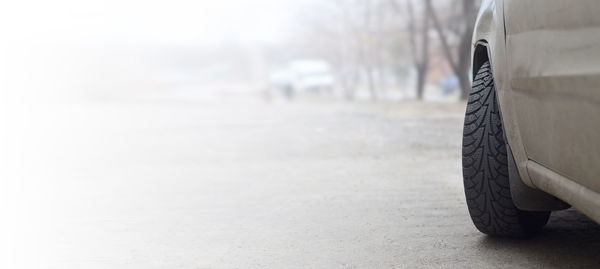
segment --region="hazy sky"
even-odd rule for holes
[[[42,0],[1,2],[0,7],[0,27],[4,36],[16,41],[47,43],[81,43],[98,42],[168,44],[218,44],[226,42],[252,43],[273,42],[281,41],[289,34],[297,10],[303,5],[306,5],[313,0],[162,0],[108,0],[97,1],[65,0],[50,1]]]

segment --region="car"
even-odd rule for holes
[[[472,220],[478,230],[491,236],[512,237],[526,237],[537,234],[547,222],[552,211],[567,209],[572,206],[596,222],[600,222],[600,15],[600,2],[593,0],[484,0],[478,13],[472,38],[472,87],[469,94],[463,130],[462,153],[463,180],[467,206]]]
[[[281,89],[287,97],[291,98],[296,92],[310,92],[315,93],[332,92],[335,84],[335,81],[331,66],[326,61],[317,59],[302,59],[289,62],[286,67],[274,71],[269,74],[269,83],[272,88]]]
[[[291,70],[294,75],[294,79],[293,81],[294,87],[300,91],[310,91],[314,92],[325,91],[332,91],[334,84],[334,77],[330,66],[326,61],[320,60],[309,59],[307,60],[300,60],[292,61],[289,65],[289,70]]]

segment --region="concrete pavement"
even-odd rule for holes
[[[3,196],[5,213],[2,268],[515,268],[591,268],[600,266],[600,227],[574,210],[555,213],[544,233],[530,240],[512,240],[492,238],[480,234],[470,222],[461,186],[460,150],[463,108],[461,104],[404,102],[386,104],[302,102],[265,104],[259,101],[215,102],[167,100],[76,105],[51,105],[32,111],[24,107],[15,108],[14,124],[8,145]]]

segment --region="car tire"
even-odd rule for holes
[[[462,161],[464,187],[468,209],[472,220],[478,230],[488,235],[506,237],[524,237],[536,234],[547,222],[551,212],[535,212],[519,210],[512,200],[509,181],[507,147],[491,68],[489,62],[485,62],[479,69],[473,81],[472,88],[468,100],[463,132]]]

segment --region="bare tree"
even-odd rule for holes
[[[358,43],[360,44],[360,49],[359,53],[362,65],[364,66],[365,74],[371,99],[374,100],[378,99],[378,92],[377,85],[375,81],[374,73],[376,68],[375,65],[375,61],[376,54],[374,46],[374,39],[377,38],[374,33],[372,25],[374,15],[373,0],[363,0],[363,18],[362,28],[360,32]]]
[[[462,2],[460,15],[457,17],[450,17],[446,23],[442,24],[438,15],[432,5],[430,0],[427,0],[426,3],[430,12],[430,16],[440,40],[444,54],[455,75],[459,78],[461,89],[461,98],[466,100],[470,87],[469,75],[468,73],[470,62],[472,32],[475,24],[475,0],[459,0]],[[449,44],[448,37],[451,33],[457,35],[459,42],[456,48],[456,52],[453,52],[451,45]]]
[[[290,46],[292,49],[288,59],[309,58],[323,59],[330,63],[334,74],[341,88],[343,96],[348,100],[353,100],[356,94],[356,90],[360,81],[360,75],[361,67],[358,53],[359,47],[357,42],[360,31],[357,19],[360,15],[357,6],[354,2],[356,0],[333,0],[316,3],[302,13],[303,22],[297,26],[297,32],[292,41],[287,46],[286,50],[290,51]]]
[[[383,28],[389,26],[383,23],[386,10],[384,4],[388,0],[336,0],[332,1],[325,1],[317,5],[306,19],[309,23],[303,24],[309,28],[311,38],[303,38],[311,42],[301,42],[303,51],[311,48],[321,51],[313,56],[323,58],[332,62],[345,97],[353,100],[357,88],[362,84],[367,89],[371,99],[376,100],[380,98],[384,80],[382,70],[384,70],[383,52],[388,50],[383,37],[384,33]]]
[[[331,63],[343,94],[348,99],[354,99],[357,91],[361,86],[368,91],[371,100],[386,98],[387,84],[395,80],[388,79],[395,76],[397,82],[405,79],[408,67],[414,64],[418,74],[417,87],[418,96],[422,97],[429,66],[429,24],[426,6],[419,0],[330,0],[316,3],[302,16],[303,20],[291,46],[296,47],[293,57],[306,57],[324,59]],[[390,10],[390,1],[394,1],[397,8]],[[410,12],[406,12],[408,4]]]
[[[413,65],[417,75],[416,82],[416,91],[418,99],[422,99],[424,94],[425,84],[429,71],[430,53],[430,49],[429,45],[430,41],[429,32],[429,15],[431,5],[427,4],[420,7],[422,13],[420,17],[417,17],[415,10],[415,6],[412,0],[405,0],[406,9],[404,10],[398,0],[390,0],[390,3],[394,9],[398,14],[402,14],[405,11],[406,23],[408,31],[410,53],[412,58]],[[431,0],[424,0],[429,3]]]
[[[384,51],[388,50],[385,43],[385,33],[384,29],[390,26],[384,23],[386,16],[387,0],[358,0],[355,7],[359,14],[355,30],[356,43],[358,46],[358,54],[361,66],[364,72],[366,83],[371,99],[376,100],[383,96],[383,91],[385,80],[383,74],[385,68],[383,58]]]
[[[339,80],[343,91],[344,97],[348,100],[353,100],[355,97],[356,89],[359,83],[359,69],[358,56],[356,55],[357,45],[354,41],[359,31],[356,26],[354,20],[352,5],[347,4],[345,0],[337,0],[336,4],[341,11],[341,17],[339,21],[339,25],[340,37],[338,41],[339,54],[338,63],[336,67]]]
[[[418,99],[422,99],[423,97],[426,79],[429,71],[429,26],[430,0],[424,0],[428,3],[422,9],[422,16],[418,19],[422,22],[417,26],[417,18],[415,15],[414,5],[412,0],[407,0],[407,13],[409,37],[410,48],[414,66],[417,73],[417,77],[416,90]]]

